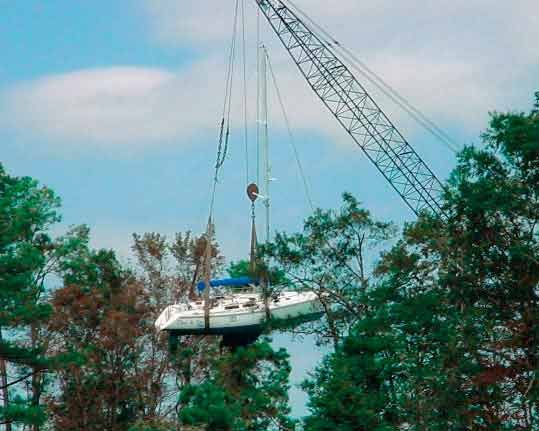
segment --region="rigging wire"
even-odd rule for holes
[[[306,196],[312,211],[315,212],[315,207],[311,195],[307,177],[303,168],[292,131],[289,119],[283,101],[282,94],[278,85],[275,74],[268,55],[266,55],[268,65],[277,96],[286,124],[291,144],[294,151],[294,154],[299,171],[302,178]],[[333,252],[337,252],[335,246],[326,237],[323,241]],[[349,264],[345,264],[351,272],[355,274],[354,270]]]
[[[217,185],[219,181],[219,174],[228,153],[228,149],[230,133],[230,124],[232,101],[232,96],[234,80],[234,74],[238,28],[238,21],[240,0],[236,0],[234,12],[234,20],[232,34],[232,38],[228,58],[228,62],[225,87],[225,95],[223,107],[223,116],[221,121],[215,169],[210,205],[210,211],[209,220],[212,221],[216,194]]]
[[[314,27],[318,32],[325,44],[339,51],[343,57],[347,60],[354,69],[364,77],[387,97],[402,109],[423,128],[436,138],[453,152],[457,153],[460,147],[452,137],[417,108],[403,96],[393,87],[371,69],[362,61],[349,49],[344,46],[335,38],[322,26],[315,21],[291,0],[286,1],[294,10]]]
[[[223,119],[226,115],[227,136],[229,135],[230,129],[229,130],[232,102],[232,96],[234,80],[234,74],[236,51],[238,28],[238,22],[239,6],[240,0],[236,0],[235,14],[234,19],[233,32],[231,44],[230,51],[228,66],[226,89],[225,100],[225,106],[223,115]]]
[[[244,125],[244,147],[245,153],[246,175],[246,184],[249,184],[250,180],[249,151],[249,144],[248,139],[249,135],[248,130],[248,105],[247,74],[246,33],[246,27],[245,0],[242,0],[241,5],[242,29],[242,44],[243,78],[243,83]]]
[[[454,153],[459,152],[459,146],[452,137],[417,108],[414,106],[391,86],[387,83],[349,50],[346,48],[342,47],[342,51],[351,63],[351,66],[365,77],[383,93],[387,97],[399,106],[413,119],[426,130]]]
[[[282,96],[282,93],[278,84],[269,55],[266,55],[271,78],[283,116],[286,126],[290,144],[293,150],[295,159],[302,181],[306,198],[311,209],[314,213],[315,208],[310,190],[309,184],[299,154],[295,141],[288,115],[286,111]]]

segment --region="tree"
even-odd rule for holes
[[[7,430],[11,430],[11,424],[26,424],[36,431],[46,418],[41,401],[44,382],[44,372],[66,364],[67,355],[52,357],[47,355],[48,337],[42,332],[53,310],[47,302],[46,282],[51,275],[60,272],[63,264],[74,257],[87,240],[87,230],[83,227],[75,228],[63,237],[53,239],[49,232],[50,228],[61,220],[58,211],[60,200],[50,189],[41,186],[33,179],[26,177],[15,177],[8,175],[0,164],[0,377],[3,405],[0,409],[0,423],[5,424]],[[26,397],[20,389],[28,380],[31,388]],[[15,375],[10,382],[9,374]]]
[[[249,346],[239,348],[213,361],[207,378],[198,384],[187,385],[182,391],[180,397],[185,407],[181,410],[180,419],[183,424],[202,427],[209,430],[222,431],[264,431],[273,429],[284,430],[293,430],[294,424],[289,417],[288,396],[288,378],[291,370],[288,361],[288,355],[284,350],[274,351],[266,339]]]
[[[440,399],[433,396],[436,386],[443,388],[447,383],[444,367],[449,341],[455,332],[454,308],[449,308],[443,293],[439,292],[424,265],[419,265],[418,256],[402,253],[398,244],[385,257],[375,273],[383,279],[373,279],[358,299],[362,309],[350,332],[337,347],[336,351],[327,358],[323,365],[305,385],[310,397],[309,405],[311,412],[305,423],[305,430],[397,430],[402,429],[429,430],[448,429],[438,426],[438,414],[455,415],[458,411],[450,398]]]
[[[82,429],[87,430],[127,430],[141,416],[140,412],[144,410],[146,399],[140,397],[139,388],[148,385],[147,375],[136,368],[141,349],[137,342],[145,327],[144,317],[147,311],[142,288],[130,273],[122,270],[113,253],[105,251],[89,251],[84,261],[78,263],[77,270],[65,277],[66,286],[56,291],[53,300],[55,312],[49,328],[57,335],[58,350],[76,350],[82,352],[82,360],[58,372],[58,394],[51,399],[50,404],[55,429],[60,430]]]
[[[178,399],[178,393],[185,385],[207,373],[208,357],[214,356],[217,349],[217,340],[183,336],[177,353],[169,352],[166,333],[158,333],[153,324],[164,308],[179,299],[189,297],[196,276],[201,240],[196,238],[191,239],[191,234],[177,234],[173,242],[158,233],[134,234],[133,250],[137,265],[131,270],[122,267],[112,251],[86,249],[72,265],[64,267],[63,278],[64,287],[56,291],[53,298],[54,315],[48,330],[56,336],[54,346],[58,351],[73,350],[82,352],[82,360],[58,373],[58,393],[49,399],[55,429],[107,429],[113,431],[153,430],[170,429],[177,423],[177,416],[183,406]],[[214,257],[219,262],[223,259],[214,244]]]
[[[206,375],[225,376],[208,368],[216,363],[218,338],[183,337],[178,352],[172,355],[168,351],[165,335],[155,332],[154,321],[166,305],[194,294],[193,288],[200,277],[207,239],[179,233],[171,243],[164,236],[154,233],[135,235],[133,248],[138,266],[132,271],[121,266],[113,251],[90,249],[89,244],[89,229],[84,226],[73,228],[63,236],[53,239],[47,232],[58,220],[59,199],[48,189],[39,187],[37,182],[28,178],[9,177],[2,169],[0,179],[0,337],[0,390],[3,396],[3,405],[0,409],[1,424],[9,431],[13,424],[29,425],[35,431],[49,419],[48,424],[58,430],[70,429],[129,431],[173,429],[185,404],[177,395],[180,390],[202,381]],[[254,410],[249,410],[250,398],[243,401],[242,413],[249,423],[284,422],[286,383],[276,368],[288,370],[282,353],[261,348],[243,357],[235,356],[233,360],[242,360],[263,383],[260,394],[256,393],[258,383],[244,384],[247,397],[256,395]],[[212,238],[213,275],[221,271],[223,259],[216,242]],[[232,385],[214,379],[214,383],[232,390]],[[48,403],[48,412],[42,404],[43,399]],[[46,392],[47,387],[54,387],[54,392]],[[269,385],[275,380],[280,388]]]
[[[188,297],[197,266],[196,255],[200,241],[179,233],[171,243],[162,235],[155,233],[134,236],[133,248],[137,266],[132,270],[122,268],[112,251],[86,249],[86,253],[64,271],[64,288],[57,290],[53,296],[54,314],[49,330],[55,334],[55,348],[60,351],[72,349],[82,352],[82,360],[58,373],[58,394],[50,399],[53,422],[56,430],[71,429],[125,431],[171,429],[175,425],[181,405],[178,401],[178,391],[206,370],[208,350],[216,348],[216,341],[186,336],[181,341],[181,347],[175,355],[168,351],[167,334],[157,332],[154,323],[161,311],[177,299]],[[215,253],[217,260],[222,258]]]
[[[402,370],[398,354],[399,347],[393,334],[388,334],[383,321],[375,323],[374,319],[366,320],[359,325],[361,329],[355,328],[351,335],[345,338],[334,353],[330,354],[303,387],[309,395],[309,406],[311,414],[305,419],[304,429],[312,431],[328,431],[337,429],[341,431],[397,431],[403,422],[397,413],[398,407],[395,398],[399,382],[397,376]]]
[[[406,226],[402,238],[383,258],[376,269],[376,276],[360,301],[364,306],[362,315],[346,339],[307,385],[311,398],[311,414],[306,423],[306,429],[318,430],[333,429],[486,430],[535,430],[539,424],[538,383],[537,378],[539,347],[539,237],[537,229],[539,209],[539,115],[535,109],[528,114],[522,113],[493,114],[481,148],[466,148],[460,153],[458,163],[450,178],[444,198],[445,219],[427,215]],[[353,416],[347,408],[351,401],[356,405],[369,407],[363,416]]]
[[[133,234],[134,242],[132,249],[136,258],[136,275],[142,287],[147,303],[146,325],[139,341],[143,351],[138,366],[149,378],[152,391],[145,394],[145,418],[176,418],[182,407],[177,395],[182,388],[205,373],[208,365],[207,357],[214,355],[217,348],[217,339],[213,337],[181,337],[176,353],[169,352],[167,340],[168,334],[156,332],[153,323],[166,306],[194,295],[194,288],[202,272],[202,261],[206,248],[205,235],[197,237],[190,232],[176,234],[171,242],[164,236],[157,233],[146,233],[142,235]],[[221,269],[224,259],[214,239],[211,251],[214,264],[213,270],[214,274]]]
[[[394,236],[395,228],[392,224],[375,221],[367,210],[362,209],[356,199],[350,193],[344,193],[342,209],[335,211],[318,210],[306,220],[302,232],[291,235],[284,233],[277,234],[273,243],[261,247],[262,256],[276,266],[275,271],[281,274],[293,287],[317,292],[325,308],[325,318],[323,326],[316,324],[301,328],[305,332],[313,332],[318,334],[322,342],[332,341],[336,345],[357,318],[362,308],[362,303],[357,299],[369,284],[371,255]]]

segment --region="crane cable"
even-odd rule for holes
[[[261,168],[260,164],[261,156],[260,142],[261,130],[260,114],[261,98],[261,94],[259,81],[257,86],[256,107],[256,147],[256,183],[261,184]],[[263,42],[263,31],[261,10],[257,7],[256,35],[257,51],[256,59],[257,65],[257,78],[260,79],[261,74],[261,70],[260,66],[261,62],[260,53]]]
[[[210,327],[210,285],[211,271],[212,249],[212,239],[214,235],[213,221],[213,217],[217,187],[219,180],[219,175],[228,154],[230,131],[230,124],[232,101],[232,93],[234,81],[234,70],[236,54],[236,44],[238,29],[238,21],[240,0],[236,0],[232,37],[228,59],[225,88],[225,95],[223,107],[223,114],[220,126],[214,176],[213,180],[208,221],[206,232],[206,241],[204,255],[204,281],[205,285],[204,294],[204,326],[207,331]]]
[[[319,32],[318,36],[322,39],[325,44],[341,53],[342,56],[349,62],[352,67],[387,97],[402,109],[421,126],[448,148],[455,153],[459,152],[460,147],[451,136],[429,118],[421,111],[413,105],[393,87],[371,69],[362,61],[349,49],[344,46],[325,29],[300,8],[291,0],[286,1],[295,11],[299,15],[307,21]]]
[[[233,90],[235,62],[236,57],[238,26],[239,8],[240,0],[236,0],[234,15],[234,19],[231,42],[228,57],[228,62],[225,87],[225,95],[223,107],[223,114],[220,126],[217,153],[211,198],[210,209],[210,220],[212,219],[215,201],[216,191],[217,185],[219,181],[219,174],[228,154],[230,131],[230,123],[232,103],[232,94]]]
[[[246,32],[246,23],[245,4],[246,0],[242,0],[241,5],[242,29],[242,51],[243,73],[243,100],[244,108],[243,112],[244,118],[244,146],[245,158],[246,180],[246,185],[248,185],[250,181],[249,151],[249,140],[248,123],[249,119],[248,106],[247,73]]]

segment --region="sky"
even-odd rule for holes
[[[211,182],[224,94],[227,50],[232,32],[234,0],[20,0],[0,0],[0,161],[11,174],[33,176],[62,196],[64,218],[59,232],[71,225],[89,224],[94,247],[114,248],[128,262],[132,233],[157,232],[169,235],[182,230],[203,231],[208,215]],[[443,129],[460,145],[480,145],[480,132],[486,128],[489,111],[526,110],[531,106],[533,92],[539,90],[539,3],[535,0],[457,0],[450,2],[438,0],[367,1],[347,0],[294,0],[296,4]],[[338,207],[343,190],[351,192],[379,219],[401,222],[414,219],[411,213],[315,97],[264,21],[260,30],[274,68],[315,205],[326,208]],[[248,257],[250,207],[245,195],[247,171],[243,138],[243,90],[238,74],[233,93],[231,147],[217,189],[215,216],[217,235],[226,256],[236,259]],[[297,231],[310,211],[277,100],[271,92],[269,121],[272,168],[272,231]],[[455,164],[456,156],[366,83],[370,92],[431,168],[444,181]],[[247,73],[249,180],[255,180],[256,38],[257,20],[255,0],[241,0],[245,2]],[[301,375],[321,357],[314,352],[308,365],[300,354],[293,356]],[[298,347],[286,341],[293,352]]]

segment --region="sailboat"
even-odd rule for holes
[[[310,317],[315,318],[321,314],[322,308],[317,294],[311,291],[304,292],[284,291],[265,301],[263,295],[255,292],[219,294],[211,298],[211,305],[209,315],[210,326],[206,328],[204,310],[204,301],[200,300],[190,301],[186,303],[171,305],[164,310],[155,323],[156,327],[160,330],[168,331],[176,335],[218,335],[229,336],[261,333],[264,323],[268,318],[275,319],[293,319],[301,317]],[[255,287],[251,280],[233,279],[225,280],[212,280],[212,287],[232,286],[255,290]]]
[[[224,344],[235,345],[252,343],[262,332],[266,321],[273,319],[286,320],[299,318],[303,321],[314,320],[322,315],[323,307],[318,294],[313,291],[276,290],[274,294],[268,295],[269,277],[260,277],[260,280],[250,277],[213,280],[209,279],[210,271],[207,267],[205,280],[198,282],[197,289],[200,295],[197,299],[171,305],[165,308],[154,324],[159,331],[166,331],[173,337],[188,335],[222,335]],[[256,233],[254,204],[259,197],[264,200],[266,212],[266,241],[269,241],[270,231],[269,227],[270,209],[269,191],[271,176],[269,157],[267,90],[267,53],[265,47],[261,45],[260,66],[260,91],[259,122],[262,126],[259,131],[259,137],[265,157],[265,196],[261,196],[257,184],[250,184],[246,190],[252,206],[251,263],[251,270],[256,266]],[[206,239],[211,237],[212,224],[210,215]],[[209,248],[205,254],[208,261],[211,253]],[[220,166],[218,155],[217,171]],[[221,131],[221,136],[229,134]],[[208,248],[211,241],[206,241]],[[221,147],[217,153],[221,155]]]

